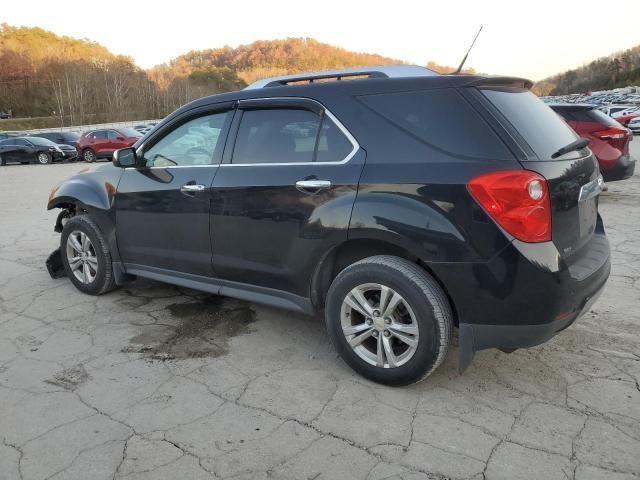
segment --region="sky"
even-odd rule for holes
[[[255,41],[291,37],[308,37],[353,51],[375,53],[421,65],[431,60],[444,65],[457,66],[481,24],[484,28],[466,64],[483,73],[522,76],[536,80],[577,67],[598,57],[640,44],[640,0],[617,0],[613,2],[598,0],[540,0],[520,2],[491,0],[416,1],[396,0],[390,2],[350,0],[321,0],[317,2],[281,0],[277,2],[245,0],[225,1],[112,0],[97,3],[84,0],[4,0],[0,13],[0,21],[16,26],[38,26],[58,34],[97,41],[115,53],[131,56],[139,66],[146,68],[165,62],[187,51],[229,45],[233,47]]]

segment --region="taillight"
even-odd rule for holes
[[[545,178],[538,174],[530,171],[521,170],[519,171],[500,171],[487,174],[474,178],[468,182],[467,187],[473,197],[494,221],[515,238],[525,242],[542,242],[551,240],[551,209],[547,182]]]
[[[603,130],[593,132],[592,135],[597,137],[605,141],[615,148],[622,149],[624,148],[628,138],[630,134],[628,129],[624,128],[618,128],[614,127]]]
[[[598,137],[604,140],[607,139],[622,139],[628,136],[628,129],[610,128],[609,129],[593,132],[593,135]]]

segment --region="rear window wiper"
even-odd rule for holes
[[[551,159],[555,159],[567,153],[585,148],[589,145],[589,140],[582,138],[576,140],[561,148],[551,155]]]

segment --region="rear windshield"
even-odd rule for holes
[[[622,128],[622,125],[617,121],[611,117],[600,111],[596,109],[592,109],[584,111],[585,118],[586,117],[585,121],[592,121],[597,122],[603,125],[616,128]]]
[[[439,149],[455,155],[480,159],[501,160],[510,160],[514,157],[499,137],[456,89],[433,89],[429,90],[369,95],[358,97],[360,101],[391,122],[418,139]]]
[[[550,108],[531,92],[527,90],[505,87],[481,88],[481,90],[485,97],[500,111],[519,133],[528,144],[540,160],[550,160],[556,151],[579,138],[575,132]],[[581,155],[579,150],[562,155],[561,159],[579,158]]]

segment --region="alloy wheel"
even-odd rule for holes
[[[38,154],[37,159],[40,164],[48,164],[49,162],[49,157],[46,153],[42,153],[42,152]]]
[[[85,284],[89,284],[94,281],[98,272],[98,261],[94,247],[87,234],[81,231],[77,230],[70,233],[67,238],[66,249],[67,260],[70,268],[77,280]]]
[[[353,288],[346,296],[343,301],[341,311],[341,327],[348,344],[361,359],[372,365],[383,368],[391,368],[400,367],[410,360],[417,350],[419,335],[419,329],[416,317],[408,302],[397,292],[387,286],[376,283],[366,283]]]

